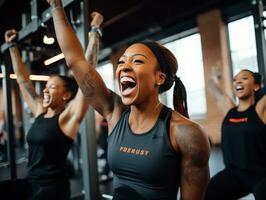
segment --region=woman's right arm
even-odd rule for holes
[[[9,50],[13,67],[14,71],[17,76],[17,82],[19,86],[23,98],[26,102],[34,115],[35,116],[37,116],[43,112],[44,112],[44,109],[42,105],[42,98],[36,94],[35,88],[29,78],[29,73],[26,67],[21,58],[21,56],[18,48],[15,44],[9,48]],[[17,31],[13,29],[11,30],[6,31],[5,36],[5,41],[10,44],[14,42],[14,41],[17,36]]]
[[[118,105],[122,105],[118,97],[110,90],[106,86],[103,80],[93,66],[88,63],[84,55],[84,52],[79,40],[76,35],[74,31],[68,21],[63,8],[61,0],[47,0],[51,6],[54,23],[55,30],[57,39],[60,47],[65,57],[67,64],[71,69],[83,93],[89,101],[89,104],[102,115],[107,119],[111,119],[115,108]]]
[[[221,75],[219,69],[215,68],[213,68],[211,74],[212,72],[211,77],[208,83],[208,88],[210,93],[214,98],[218,106],[223,112],[225,115],[228,111],[228,110],[235,106],[235,104],[234,100],[223,91],[220,87],[221,84],[222,86],[221,79]]]

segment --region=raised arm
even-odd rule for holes
[[[78,131],[79,125],[81,122],[88,109],[89,105],[89,103],[87,99],[83,94],[80,88],[79,88],[77,93],[74,99],[70,102],[68,106],[62,114],[60,118],[62,119],[61,127],[65,133],[71,137],[71,138],[75,138],[76,135]],[[98,62],[97,57],[99,49],[99,36],[97,32],[90,32],[89,35],[89,41],[87,47],[86,54],[86,58],[90,65],[96,68]],[[103,16],[100,14],[96,12],[95,12],[91,14],[92,18],[91,26],[97,26],[97,28],[99,28],[103,20]],[[66,123],[63,122],[65,121]]]
[[[42,97],[37,95],[34,87],[32,83],[29,78],[29,73],[26,67],[21,58],[21,56],[19,50],[17,46],[14,42],[17,36],[17,31],[13,29],[11,30],[6,31],[5,36],[5,42],[9,43],[11,46],[9,49],[10,54],[13,67],[14,71],[17,76],[17,82],[19,85],[20,90],[24,100],[25,100],[35,117],[41,113],[45,111],[42,105]]]
[[[264,106],[263,107],[263,111],[262,118],[264,123],[266,124],[266,94],[262,97],[261,101],[262,101]]]
[[[208,88],[210,93],[214,98],[218,106],[223,112],[225,114],[227,113],[229,109],[235,106],[235,102],[234,102],[233,98],[228,95],[222,90],[220,86],[222,85],[221,80],[221,74],[220,70],[216,68],[212,68],[211,76],[208,82]]]
[[[96,12],[93,12],[91,15],[92,18],[91,23],[91,29],[89,33],[88,34],[89,42],[86,49],[85,56],[87,60],[92,66],[96,66],[98,59],[99,43],[99,37],[100,37],[99,33],[100,27],[103,21],[103,17],[100,13]],[[95,52],[94,51],[98,53],[92,53],[90,52]]]
[[[178,144],[181,155],[181,187],[180,185],[181,193],[181,200],[203,200],[204,198],[206,188],[209,181],[209,169],[208,162],[210,154],[210,148],[208,140],[205,134],[199,125],[189,122],[190,123],[185,123],[177,126],[175,130],[175,137]]]
[[[51,5],[54,24],[56,34],[59,45],[65,57],[67,64],[71,69],[83,93],[87,98],[92,106],[101,114],[107,119],[112,118],[112,114],[114,110],[115,104],[117,101],[114,100],[115,98],[113,94],[106,86],[103,81],[101,77],[92,65],[88,62],[86,60],[81,44],[72,28],[67,19],[63,8],[61,0],[47,0]]]
[[[257,111],[259,116],[264,123],[266,124],[266,94],[264,94],[257,103],[256,108]]]

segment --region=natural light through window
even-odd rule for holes
[[[102,65],[96,68],[96,69],[100,74],[104,81],[107,87],[113,91],[114,91],[115,85],[113,75],[114,77],[113,71],[113,67],[111,63],[107,63],[107,64]]]
[[[180,77],[186,88],[187,92],[187,97],[189,113],[192,118],[203,118],[206,113],[206,100],[205,91],[204,76],[203,65],[202,52],[200,36],[198,33],[166,44],[164,45],[173,52],[177,59],[179,66],[177,76]],[[172,99],[173,88],[167,94],[167,102],[168,106],[173,106]]]
[[[249,69],[253,71],[258,71],[256,45],[254,27],[253,17],[251,16],[249,17],[243,18],[239,20],[237,20],[228,24],[229,37],[231,56],[232,60],[233,76],[237,73],[242,69]]]

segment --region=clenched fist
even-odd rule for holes
[[[10,43],[14,42],[17,37],[17,31],[14,29],[12,29],[5,32],[5,42]]]
[[[62,6],[62,1],[60,0],[47,0],[47,1],[50,5],[51,6],[53,7]]]
[[[91,24],[91,26],[100,27],[100,26],[102,23],[104,18],[103,17],[100,13],[96,12],[92,12],[91,15],[92,19]]]

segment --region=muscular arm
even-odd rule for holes
[[[256,109],[259,116],[264,123],[265,125],[266,123],[266,94],[264,94],[264,96],[257,102]]]
[[[62,129],[69,137],[74,138],[75,138],[78,131],[79,125],[81,122],[88,109],[89,105],[89,103],[87,99],[81,91],[80,87],[74,99],[70,102],[68,106],[62,114],[61,119],[62,119],[60,124]],[[89,64],[95,68],[96,68],[97,64],[97,57],[99,50],[99,35],[95,32],[89,34],[89,40],[85,56]],[[98,14],[96,14],[100,16],[102,15]],[[101,22],[98,25],[100,26]]]
[[[20,90],[24,100],[25,100],[34,115],[36,116],[43,112],[44,110],[42,106],[42,98],[36,94],[35,88],[29,78],[29,73],[26,67],[21,58],[20,53],[17,47],[15,46],[14,46],[9,49],[13,67],[14,71],[17,76],[17,82],[19,85]],[[6,40],[8,43],[8,30],[6,33]],[[15,30],[11,30],[9,31],[13,31]]]
[[[48,0],[52,8],[52,12],[57,39],[60,47],[65,57],[67,64],[71,69],[83,93],[89,101],[90,105],[106,118],[113,112],[115,102],[113,99],[113,95],[111,91],[107,88],[102,79],[91,63],[87,62],[81,44],[72,28],[67,19],[63,8],[60,0]]]
[[[181,154],[181,200],[204,200],[205,191],[209,180],[209,169],[208,162],[210,153],[210,149],[207,137],[203,132],[199,125],[190,122],[187,124],[178,125],[175,131],[175,135]]]

